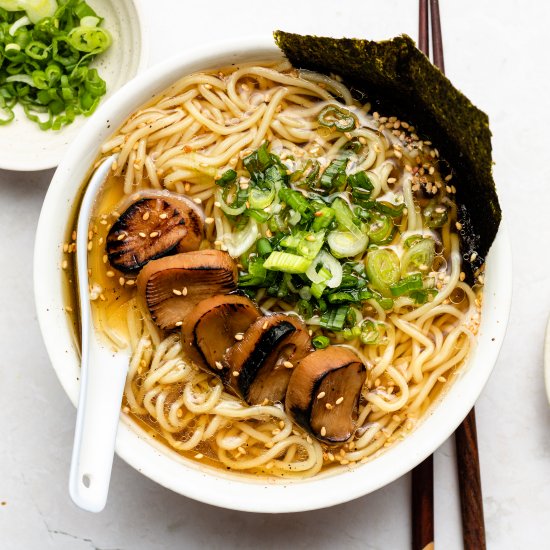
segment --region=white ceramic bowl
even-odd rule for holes
[[[502,227],[487,259],[486,287],[482,319],[477,347],[450,390],[414,432],[374,460],[353,470],[297,482],[273,482],[260,478],[237,476],[185,459],[150,437],[122,413],[117,438],[117,453],[129,464],[145,475],[173,491],[203,502],[232,509],[259,512],[294,512],[322,508],[354,499],[384,486],[412,469],[445,441],[467,414],[480,394],[495,364],[505,332],[511,300],[511,259],[506,231]],[[231,63],[278,57],[280,53],[271,40],[248,40],[214,45],[187,52],[147,71],[127,85],[105,103],[75,141],[55,174],[44,203],[38,226],[35,248],[35,296],[39,321],[52,364],[69,398],[77,405],[79,385],[79,353],[64,309],[61,268],[62,248],[73,206],[84,178],[97,155],[100,144],[140,105],[184,75],[198,70],[218,67]],[[71,424],[74,418],[66,418],[66,422]]]

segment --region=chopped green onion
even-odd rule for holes
[[[106,85],[95,69],[87,68],[96,56],[106,50],[111,44],[111,34],[98,26],[102,21],[84,0],[65,0],[58,3],[54,0],[0,0],[0,25],[0,97],[4,98],[3,109],[6,116],[2,117],[4,123],[14,118],[8,111],[18,102],[22,105],[27,117],[44,130],[58,130],[69,124],[79,115],[89,116],[95,109],[106,92]]]
[[[416,242],[404,253],[401,264],[401,275],[404,277],[411,273],[416,272],[426,273],[431,270],[435,256],[435,242],[430,238],[422,238]]]
[[[323,335],[320,335],[313,338],[312,342],[313,346],[317,349],[324,349],[328,347],[330,343],[330,342],[329,338]]]
[[[351,193],[355,203],[360,205],[369,200],[374,187],[366,172],[362,171],[348,176],[348,184],[351,189]]]
[[[390,286],[398,281],[400,277],[400,262],[396,253],[390,249],[377,249],[369,252],[366,259],[366,268],[368,277],[372,287],[379,292],[385,297],[391,297],[391,293]]]
[[[333,255],[337,258],[352,257],[364,252],[367,247],[369,239],[366,234],[358,238],[349,231],[333,231],[328,234],[327,241]]]
[[[401,296],[405,294],[408,294],[412,291],[423,289],[423,281],[421,273],[416,273],[407,277],[406,277],[395,283],[390,285],[390,291],[393,296]]]
[[[231,184],[235,182],[237,177],[237,173],[236,171],[232,169],[228,169],[228,170],[224,172],[220,178],[215,181],[216,184],[222,187],[224,187]]]
[[[325,282],[329,288],[335,288],[339,287],[343,276],[343,270],[340,262],[327,252],[322,249],[306,271],[306,276],[314,283],[318,283]],[[330,273],[330,277],[328,278],[323,274],[327,272]]]
[[[220,208],[227,214],[232,216],[236,216],[241,214],[245,211],[246,207],[246,203],[244,202],[238,206],[238,199],[233,202],[229,204],[226,201],[224,195],[227,193],[223,193],[221,189],[218,189],[216,193],[216,201],[220,204]],[[235,207],[233,204],[237,204]]]
[[[376,211],[371,213],[371,218],[367,226],[367,231],[370,241],[375,244],[385,244],[393,237],[394,225],[391,217],[385,214]]]
[[[346,318],[350,309],[349,306],[344,305],[336,308],[331,308],[326,311],[322,316],[320,322],[320,326],[326,329],[330,330],[339,331],[343,329],[346,321]]]
[[[439,201],[432,200],[422,211],[422,215],[425,223],[428,227],[433,228],[438,228],[443,226],[447,223],[448,219],[448,210],[447,206],[438,202]]]
[[[337,198],[332,202],[332,207],[334,211],[336,220],[340,226],[353,234],[358,239],[360,239],[365,235],[354,222],[353,212],[347,203],[341,198]]]
[[[269,254],[273,251],[273,249],[268,239],[264,238],[262,238],[257,241],[256,245],[256,249],[259,255],[261,256],[265,256]]]
[[[381,213],[394,218],[400,217],[403,213],[404,207],[404,203],[398,204],[393,204],[389,202],[385,201],[375,201],[375,206]]]
[[[333,160],[324,171],[319,181],[319,186],[329,192],[341,189],[345,186],[347,180],[346,171],[348,160],[347,156],[342,158]]]
[[[353,130],[357,124],[357,119],[355,115],[348,110],[335,105],[327,105],[320,113],[318,116],[318,121],[320,125],[330,128],[334,128],[339,131],[344,132]]]
[[[281,271],[287,273],[305,273],[311,265],[312,261],[299,255],[278,251],[273,251],[264,263],[264,268],[275,271]]]
[[[314,297],[318,299],[321,298],[321,297],[327,286],[325,282],[321,282],[319,283],[312,283],[311,287],[310,287],[313,298]]]
[[[370,345],[379,344],[381,336],[380,328],[385,327],[384,323],[377,323],[369,319],[366,319],[361,323],[360,328],[360,334],[359,336],[362,343],[366,345]]]
[[[333,208],[329,207],[323,207],[315,212],[315,217],[311,227],[313,231],[320,231],[321,229],[325,229],[331,224],[335,217],[335,212]]]
[[[296,307],[297,310],[300,315],[306,319],[310,319],[313,315],[313,308],[310,302],[304,299],[302,299],[297,302]]]
[[[296,212],[298,212],[303,218],[311,218],[313,215],[313,208],[307,199],[298,191],[287,188],[280,189],[278,194],[280,199]]]
[[[270,190],[265,190],[255,187],[250,190],[249,197],[249,204],[251,209],[262,209],[266,208],[273,203],[277,193],[274,186],[269,189]]]

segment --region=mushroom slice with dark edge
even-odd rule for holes
[[[242,334],[236,334],[237,341],[227,352],[225,359],[228,368],[227,383],[249,404],[261,404],[266,400],[270,402],[283,402],[294,364],[311,351],[311,340],[305,324],[295,317],[283,314],[274,314],[259,318]]]
[[[294,418],[296,422],[321,441],[331,444],[346,442],[354,432],[360,394],[366,378],[366,369],[358,356],[349,349],[337,346],[330,346],[325,349],[315,351],[300,361],[293,370],[287,391],[285,405],[287,410]]]
[[[201,250],[203,251],[187,252],[151,261],[143,268],[137,279],[138,296],[147,306],[152,318],[160,328],[169,330],[181,326],[191,311],[200,301],[217,294],[226,294],[236,289],[237,277],[237,268],[235,263],[228,253],[215,250]]]
[[[248,297],[237,295],[217,295],[199,302],[186,317],[183,322],[182,331],[183,349],[185,354],[192,360],[202,366],[207,367],[219,375],[223,375],[224,368],[223,359],[227,349],[235,343],[235,334],[244,333],[261,314],[257,306]]]
[[[126,209],[108,232],[106,248],[110,264],[115,268],[125,273],[135,273],[150,261],[174,253],[195,250],[199,248],[203,235],[203,220],[196,206],[187,198],[160,192],[140,195]]]

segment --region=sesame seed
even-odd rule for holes
[[[324,437],[325,436],[326,436],[327,431],[325,426],[323,426],[320,431],[320,435]]]
[[[456,229],[460,231],[462,228],[463,227],[461,223],[460,222],[456,222],[455,227],[456,225]]]
[[[122,233],[118,235],[117,240],[119,241],[123,240],[126,236],[126,234],[124,233]]]
[[[271,441],[267,442],[266,441],[265,446],[266,448],[271,449],[274,445],[275,444]]]
[[[317,399],[321,399],[325,397],[326,393],[325,392],[321,392],[317,395]]]
[[[176,296],[181,296],[182,294],[182,292],[181,291],[177,289],[173,289],[173,294],[178,295]]]
[[[223,366],[221,362],[216,360],[215,365],[218,370],[223,370]]]
[[[107,263],[108,259],[108,257],[106,253],[103,257],[103,263]]]
[[[158,231],[154,231],[152,232],[151,232],[149,236],[152,238],[158,237],[159,233]]]
[[[387,179],[387,182],[390,183],[394,183],[398,180],[395,179],[397,178],[391,177]]]
[[[181,293],[183,296],[187,296],[188,292],[188,291],[187,287],[183,287]]]
[[[201,459],[205,456],[201,453],[197,453],[195,456],[196,459]]]
[[[437,380],[442,383],[446,382],[448,380],[443,376],[439,376]]]
[[[329,460],[332,462],[335,460],[334,454],[331,452],[330,451],[327,455]]]
[[[219,208],[221,206],[220,202],[216,201],[215,200],[214,205],[215,207]]]
[[[67,260],[63,260],[62,265],[62,269],[66,270],[68,266],[68,262]]]
[[[476,260],[478,256],[477,252],[473,252],[470,257],[470,261],[472,262]]]
[[[71,236],[73,241],[75,241],[77,236],[76,231],[73,231]]]
[[[66,306],[65,308],[66,312],[70,313],[73,312],[73,308],[69,306]]]
[[[234,377],[238,377],[240,373],[237,371],[233,371],[232,373]]]
[[[270,238],[274,235],[272,233],[268,228],[265,233],[266,237]]]
[[[197,204],[202,204],[202,199],[201,199],[197,197],[195,197],[194,199],[193,197],[193,202],[195,202]]]
[[[337,405],[341,404],[344,400],[344,397],[342,396],[338,398],[335,403]]]
[[[139,236],[143,238],[147,237],[145,236],[147,235],[143,232],[139,232]]]
[[[286,368],[290,369],[294,367],[293,363],[292,363],[289,361],[285,361],[283,364],[285,368]]]
[[[150,214],[148,211],[144,213],[142,217],[143,220],[146,221],[149,219],[150,215]]]
[[[242,341],[244,337],[243,333],[236,333],[234,336],[235,340],[240,341]]]
[[[279,423],[279,427],[282,429],[284,428],[285,424],[283,420],[282,419]]]
[[[246,454],[246,450],[241,446],[240,445],[237,449],[239,453],[244,454]]]
[[[161,213],[163,214],[160,214],[159,218],[161,219],[165,219],[169,216],[165,213]]]
[[[179,327],[183,325],[183,321],[179,321],[175,323],[175,326]]]
[[[119,279],[119,283],[122,287],[125,283],[125,281],[124,277],[120,277]]]
[[[114,271],[110,270],[109,269],[106,273],[107,277],[114,277],[115,275]]]
[[[445,181],[450,181],[452,178],[453,177],[452,174],[450,174],[445,177]]]
[[[341,460],[340,463],[341,465],[345,465],[349,464],[349,460],[345,459],[343,460]]]
[[[183,416],[183,411],[180,409],[178,409],[176,415],[179,419],[180,418]]]
[[[135,285],[135,279],[129,279],[126,281],[126,285],[128,286],[132,286]]]
[[[268,325],[268,321],[264,322],[264,323],[262,327],[263,330],[267,329]]]
[[[211,224],[215,222],[213,221],[215,221],[213,217],[208,217],[205,219],[205,223],[207,224]]]
[[[327,410],[332,410],[333,406],[332,404],[328,403],[327,402],[325,406]]]
[[[218,240],[216,240],[215,242],[214,240],[214,245],[216,246],[220,246],[222,245],[222,241]]]
[[[93,241],[89,241],[87,247],[88,251],[91,251],[93,246]]]

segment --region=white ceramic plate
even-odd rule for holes
[[[147,50],[144,40],[144,30],[137,3],[132,0],[87,0],[92,8],[104,18],[103,26],[111,33],[113,40],[111,47],[94,61],[91,66],[97,68],[100,75],[107,83],[107,93],[102,102],[116,91],[146,66]],[[77,117],[73,123],[58,131],[43,131],[34,123],[27,119],[22,108],[16,104],[14,120],[10,124],[0,127],[0,168],[21,171],[31,171],[51,168],[58,165],[69,146],[74,140],[78,132],[89,119],[83,116]]]
[[[327,474],[303,481],[271,481],[264,478],[232,474],[183,458],[146,434],[127,416],[122,413],[117,438],[117,452],[124,460],[146,476],[179,493],[203,502],[232,509],[259,512],[296,512],[326,507],[354,499],[382,487],[409,471],[436,449],[448,438],[471,409],[482,390],[495,364],[506,329],[511,298],[511,259],[505,227],[501,228],[487,259],[486,284],[482,318],[477,346],[449,391],[413,433],[374,460],[352,470],[345,469],[337,474]],[[100,108],[93,119],[75,141],[56,172],[45,200],[38,225],[34,257],[35,295],[38,317],[49,356],[60,381],[73,404],[77,404],[79,387],[79,351],[76,347],[68,317],[64,310],[61,263],[63,242],[67,233],[71,209],[79,188],[98,152],[100,144],[138,107],[181,77],[192,72],[241,62],[280,57],[271,39],[218,44],[187,52],[147,71],[128,84]],[[74,418],[62,420],[70,426]]]

